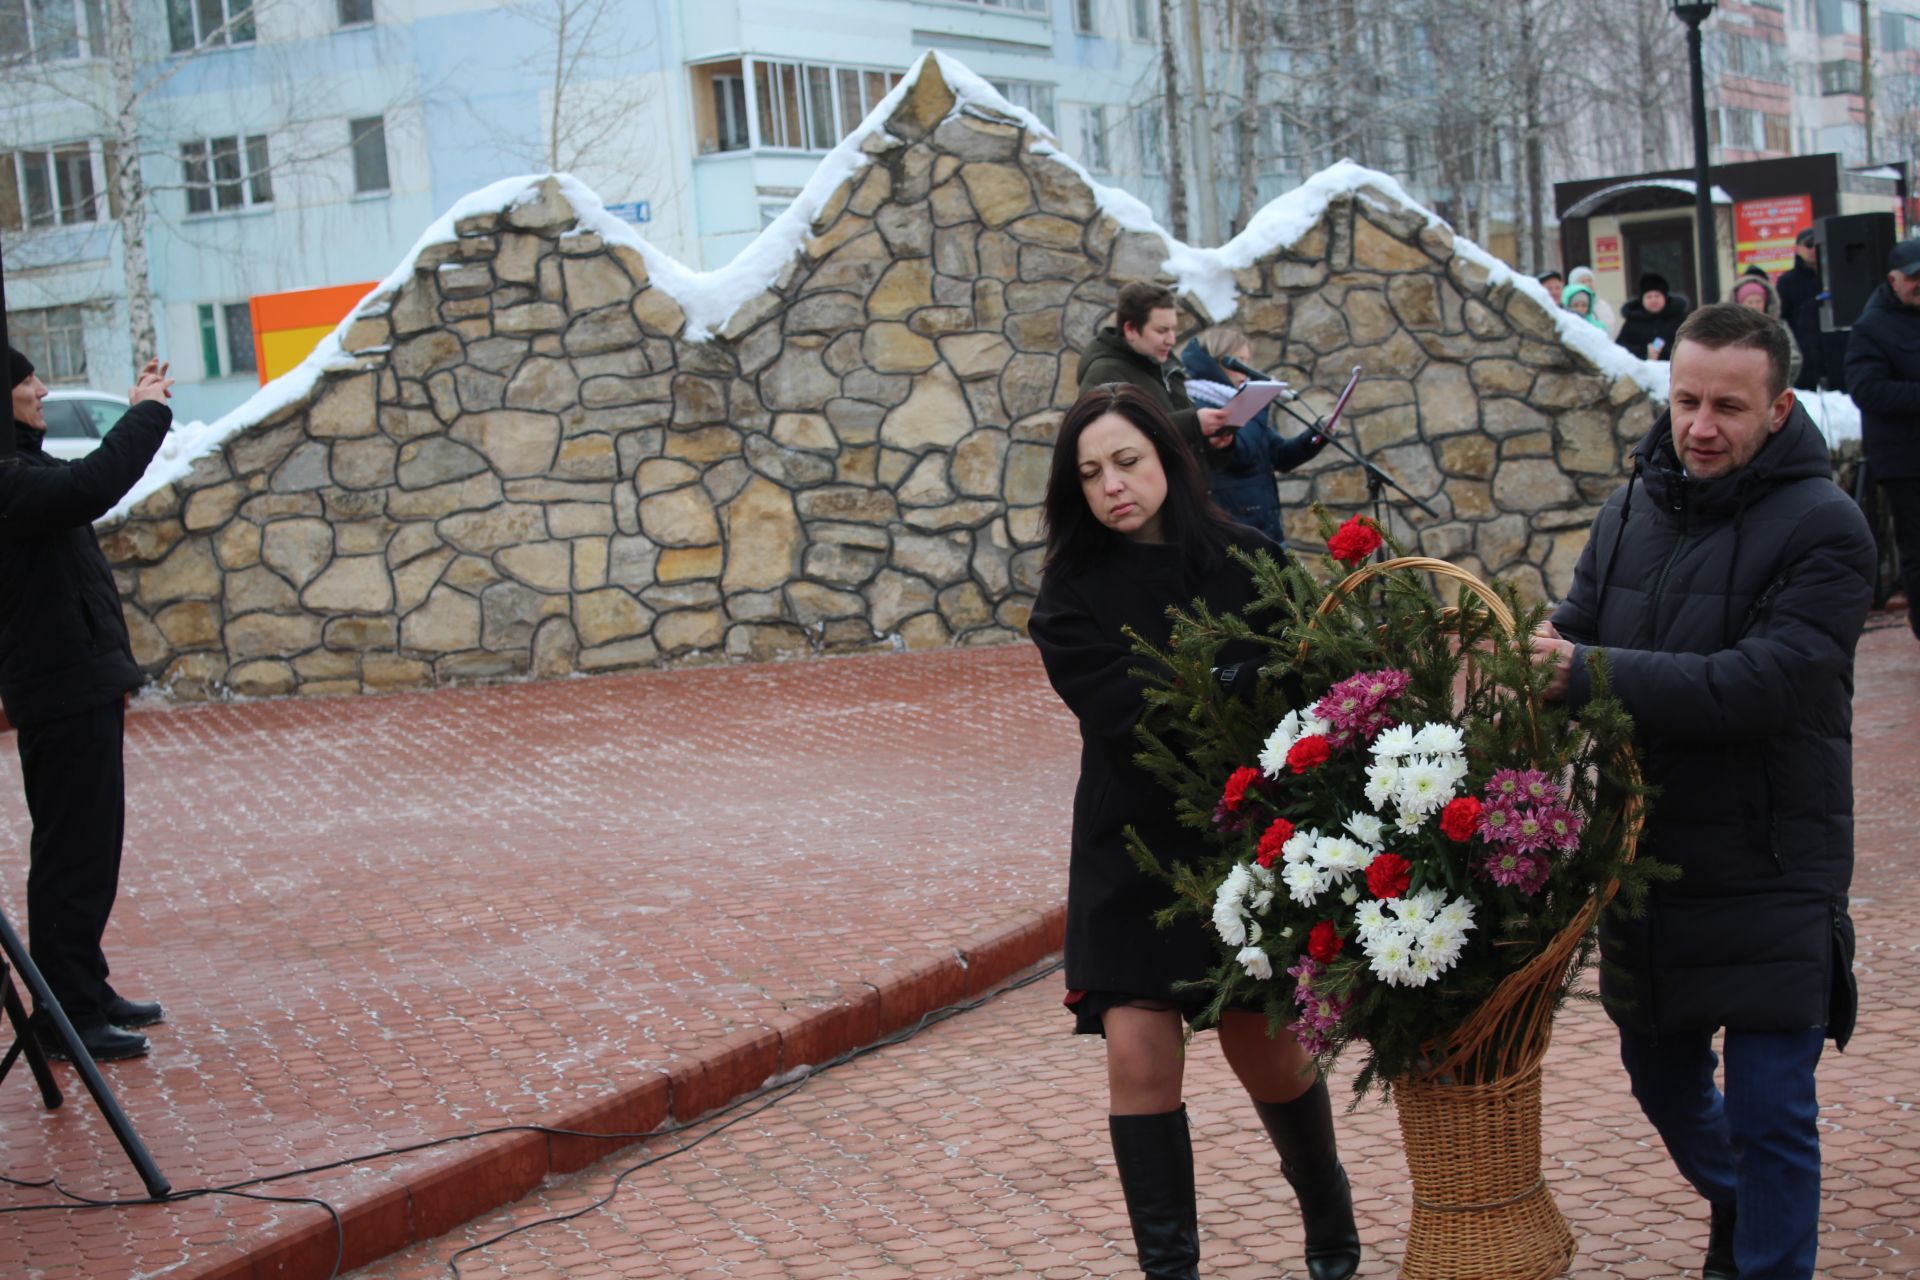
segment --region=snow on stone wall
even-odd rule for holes
[[[1622,480],[1622,448],[1653,421],[1641,367],[1565,325],[1531,280],[1517,278],[1407,199],[1389,177],[1342,165],[1274,204],[1228,246],[1202,251],[1172,242],[1128,195],[1092,184],[1040,127],[950,60],[931,55],[827,162],[793,209],[729,269],[696,274],[651,249],[569,178],[519,179],[462,201],[308,363],[227,419],[176,439],[123,520],[102,528],[141,665],[174,695],[333,693],[638,667],[705,654],[757,659],[815,651],[1001,642],[1022,634],[1043,557],[1040,505],[1056,424],[1075,394],[1074,355],[1107,319],[1118,282],[1159,277],[1181,286],[1191,329],[1227,313],[1253,336],[1255,360],[1326,402],[1356,363],[1368,369],[1350,417],[1354,441],[1442,514],[1394,526],[1424,550],[1544,596],[1565,584],[1595,505]],[[1348,511],[1365,501],[1362,473],[1332,451],[1280,482],[1296,538],[1312,543],[1310,501]]]

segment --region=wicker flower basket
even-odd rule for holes
[[[1441,1044],[1434,1045],[1429,1069],[1391,1082],[1413,1185],[1413,1210],[1401,1275],[1408,1280],[1547,1280],[1566,1271],[1576,1252],[1576,1242],[1541,1173],[1542,1062],[1550,1041],[1553,1015],[1581,942],[1618,886],[1609,885],[1589,899],[1564,929],[1524,967],[1508,975],[1476,1011]],[[1517,622],[1500,597],[1478,578],[1443,561],[1422,557],[1402,557],[1358,568],[1323,601],[1323,612],[1374,577],[1397,570],[1420,570],[1465,586],[1509,632]],[[1618,814],[1626,857],[1632,859],[1645,817],[1645,804],[1635,797]],[[1620,761],[1623,771],[1637,778],[1637,766],[1630,755]]]

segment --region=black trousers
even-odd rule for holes
[[[124,830],[124,702],[118,700],[60,720],[18,728],[17,741],[32,828],[27,903],[30,953],[72,1023],[80,1028],[101,1024],[111,992],[102,941],[117,890]]]
[[[1881,493],[1892,517],[1895,544],[1899,553],[1901,580],[1907,596],[1909,622],[1916,635],[1920,637],[1920,479],[1899,479],[1880,482]]]

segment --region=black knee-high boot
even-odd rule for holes
[[[1733,1239],[1737,1217],[1736,1206],[1716,1206],[1711,1206],[1710,1237],[1702,1273],[1703,1280],[1738,1280],[1739,1273],[1733,1247]]]
[[[1305,1228],[1305,1259],[1310,1280],[1347,1280],[1358,1271],[1361,1253],[1348,1179],[1338,1158],[1329,1094],[1323,1079],[1319,1079],[1304,1093],[1288,1103],[1269,1103],[1254,1099],[1254,1105],[1280,1157],[1284,1175],[1296,1193]]]
[[[1184,1106],[1168,1113],[1109,1116],[1111,1138],[1140,1265],[1148,1280],[1197,1280],[1199,1256],[1196,1197],[1190,1133]]]

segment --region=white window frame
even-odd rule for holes
[[[187,139],[180,143],[181,180],[186,207],[185,217],[193,219],[223,216],[269,207],[274,203],[270,136],[265,134],[238,134],[212,138]],[[214,170],[216,159],[212,144],[230,139],[236,143],[235,155],[241,170],[236,180],[224,180],[216,177]],[[187,149],[197,145],[200,150],[200,163],[206,176],[203,183],[189,179]],[[221,205],[219,188],[236,182],[240,189],[240,202],[235,205]],[[205,190],[210,208],[198,211],[191,206],[195,190]],[[266,189],[264,197],[258,194],[263,181]],[[254,145],[260,143],[260,153],[256,158]]]
[[[85,307],[81,304],[66,305],[18,310],[9,313],[9,341],[29,354],[43,357],[35,361],[37,374],[50,385],[84,385],[88,379],[86,341]],[[79,372],[61,372],[61,363],[53,354],[52,340],[56,330],[51,317],[71,312],[72,323],[61,323],[57,331],[69,341],[76,342],[80,355]]]
[[[746,56],[741,59],[746,91],[750,150],[816,155],[832,149],[870,110],[866,103],[870,93],[869,76],[881,77],[881,95],[892,90],[904,76],[904,70],[853,64],[810,62],[802,60]],[[789,68],[799,99],[795,115],[801,136],[797,146],[785,140],[770,142],[761,131],[760,67],[769,68],[767,80],[774,93],[775,120],[786,120],[787,90],[781,71]],[[810,72],[824,72],[829,99],[825,107],[834,132],[831,139],[812,138],[820,104],[814,99]],[[850,118],[846,90],[846,76],[859,76],[861,99]]]
[[[387,145],[386,121],[383,115],[371,117],[350,118],[347,122],[349,164],[352,174],[351,181],[355,197],[371,197],[389,194],[392,189],[392,157]],[[377,131],[356,128],[377,121],[382,164],[385,175],[384,185],[361,187],[359,147]]]
[[[21,231],[28,232],[70,226],[92,225],[109,220],[107,193],[99,143],[94,139],[18,149],[11,154],[20,209]],[[66,212],[73,204],[64,188],[63,171],[57,158],[85,149],[86,165],[92,188],[89,196],[94,209],[89,217],[67,217]],[[27,160],[29,156],[43,157],[46,165],[52,205],[52,221],[37,223],[33,221],[27,181]]]
[[[66,0],[67,7],[72,11],[76,50],[75,54],[50,57],[40,57],[36,28],[36,3],[45,8],[46,0],[12,0],[21,6],[26,42],[25,61],[38,65],[56,65],[90,60],[101,56],[105,31],[102,0]]]
[[[174,57],[201,50],[255,44],[258,38],[258,15],[255,0],[165,0],[164,8],[168,26],[168,46]],[[174,5],[183,5],[194,38],[191,44],[182,46],[175,43],[173,25]],[[223,21],[211,28],[202,30],[202,4],[219,5]],[[250,21],[236,30],[235,25],[241,13],[245,13]],[[209,37],[216,33],[219,39],[210,41]]]
[[[1057,130],[1055,97],[1056,85],[1051,82],[995,78],[988,81],[990,85],[1013,105],[1025,109],[1040,119],[1049,130]]]
[[[1083,103],[1076,106],[1079,122],[1079,158],[1090,171],[1096,173],[1111,173],[1110,140],[1105,104]]]

